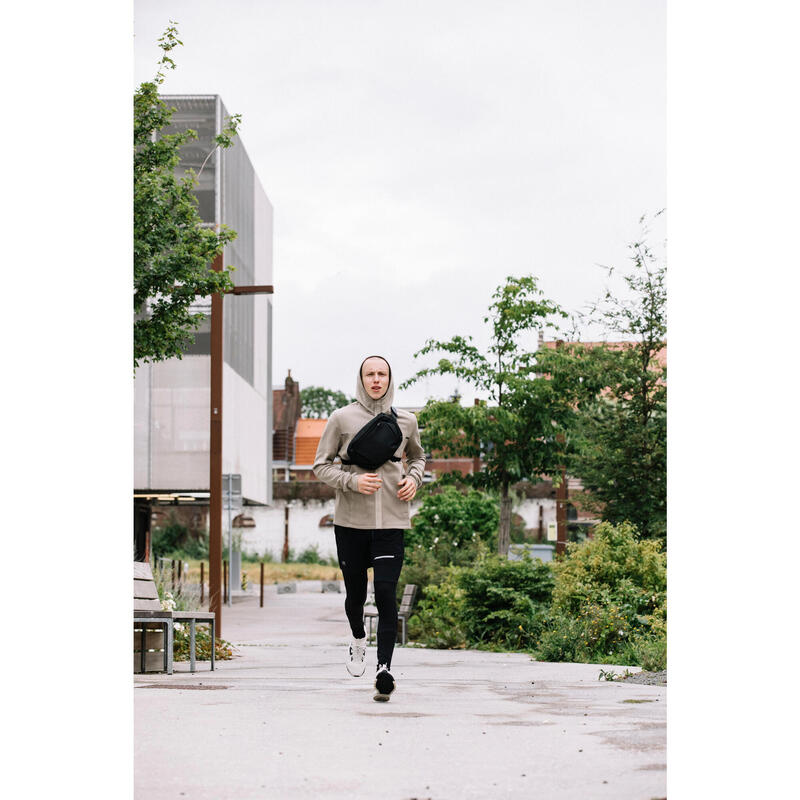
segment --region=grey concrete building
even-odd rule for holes
[[[186,502],[201,506],[208,503],[209,479],[210,325],[206,319],[196,336],[196,341],[183,358],[138,367],[135,378],[135,496],[147,496],[180,494]],[[214,148],[214,136],[221,132],[228,113],[218,95],[166,95],[162,98],[177,109],[172,118],[172,130],[195,129],[200,136],[182,149],[181,168],[193,168],[196,173],[212,151],[201,172],[197,194],[201,217],[208,226],[224,224],[237,232],[239,237],[225,248],[223,264],[234,266],[233,281],[236,285],[273,284],[273,209],[239,136],[230,149]],[[224,299],[223,432],[223,473],[240,473],[244,502],[263,506],[272,502],[272,298],[268,295],[227,295]],[[199,298],[196,310],[210,310],[210,298]]]

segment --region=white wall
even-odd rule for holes
[[[514,506],[513,512],[519,514],[525,521],[526,528],[532,528],[537,529],[539,522],[539,507],[543,506],[543,525],[545,536],[548,522],[556,522],[556,503],[555,499],[547,498],[543,499],[525,499],[519,504]]]
[[[137,368],[134,383],[134,487],[141,487],[150,486],[150,449],[151,445],[150,412],[150,397],[151,371],[148,364]]]
[[[135,419],[134,474],[136,490],[208,491],[210,446],[209,417],[210,390],[209,385],[210,357],[198,355],[143,365],[138,369],[135,381]],[[226,363],[223,368],[223,472],[241,473],[243,496],[259,503],[267,503],[269,474],[267,458],[268,432],[267,397],[254,389]]]
[[[208,482],[209,436],[209,356],[185,356],[184,358],[143,365],[136,370],[135,387],[135,432],[134,465],[135,489],[207,490]]]
[[[336,552],[333,527],[319,527],[319,522],[325,515],[334,513],[334,500],[296,502],[289,510],[289,547],[298,555],[308,546],[317,545],[322,557],[335,556]],[[247,506],[244,513],[253,518],[256,524],[255,528],[242,529],[243,550],[263,555],[267,549],[275,560],[280,560],[284,538],[284,500],[276,500],[272,507]],[[536,528],[538,524],[539,505],[543,506],[543,523],[546,531],[547,523],[556,521],[556,504],[554,499],[528,499],[512,509],[525,519],[526,527]],[[421,503],[414,501],[411,506],[412,517],[418,510]],[[222,519],[227,525],[227,516]],[[228,542],[226,533],[224,541]]]
[[[258,392],[226,363],[223,370],[223,442],[222,473],[242,474],[242,497],[261,503],[268,503],[268,489],[267,452],[267,398]],[[206,428],[208,425],[208,410],[206,410]]]
[[[313,500],[304,503],[296,501],[289,511],[289,546],[298,556],[308,546],[317,545],[321,556],[328,557],[337,555],[333,527],[319,527],[320,520],[326,515],[334,513],[334,499],[325,501]],[[242,546],[245,551],[256,552],[261,556],[267,549],[276,560],[280,560],[284,538],[284,509],[287,501],[277,499],[272,507],[247,506],[244,513],[252,517],[256,524],[255,528],[242,529]],[[416,502],[411,504],[412,516],[418,509],[420,504]]]

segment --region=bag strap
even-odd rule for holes
[[[343,459],[341,459],[341,463],[345,465],[351,465],[356,462]],[[388,460],[393,462],[397,462],[401,461],[401,458],[393,456],[386,460]]]

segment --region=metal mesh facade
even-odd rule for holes
[[[190,96],[166,95],[161,98],[175,109],[167,134],[189,128],[198,132],[198,139],[189,141],[181,150],[180,174],[190,167],[197,173],[210,152],[214,151],[205,163],[196,192],[202,221],[212,224],[224,224],[238,233],[237,238],[225,248],[224,263],[235,268],[232,278],[235,285],[247,285],[256,282],[254,245],[256,221],[254,217],[255,171],[241,141],[236,137],[232,148],[215,150],[214,137],[221,131],[229,114],[218,96]],[[249,385],[254,386],[254,310],[257,297],[244,295],[235,297],[226,296],[224,300],[224,359]],[[210,355],[210,326],[207,318],[197,331],[194,344],[187,349],[186,354]]]
[[[172,114],[171,124],[164,129],[164,133],[169,134],[191,129],[197,132],[199,138],[188,141],[180,150],[181,159],[178,171],[181,176],[189,169],[193,169],[196,175],[199,173],[199,184],[194,193],[198,200],[198,210],[203,221],[212,224],[216,223],[215,192],[218,153],[212,151],[214,147],[214,138],[218,132],[216,101],[214,96],[185,97],[173,96],[162,96],[167,105],[178,109]],[[205,161],[209,153],[213,154]],[[204,160],[205,165],[200,173]]]
[[[254,189],[255,175],[253,167],[241,142],[237,139],[232,147],[222,151],[221,162],[221,222],[238,233],[237,238],[225,248],[225,264],[234,266],[233,281],[235,285],[250,285],[255,282],[254,253]],[[254,310],[255,296],[225,297],[224,321],[224,349],[226,362],[253,386],[254,380]],[[227,111],[220,101],[220,109],[223,122],[227,117]]]

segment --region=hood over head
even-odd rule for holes
[[[356,400],[372,414],[376,415],[382,412],[389,413],[394,400],[394,383],[392,371],[388,361],[385,357],[378,355],[371,355],[363,359],[358,369],[356,389]],[[375,358],[375,357],[383,359],[389,366],[389,383],[386,392],[381,398],[377,399],[371,398],[363,384],[361,373],[364,362],[370,358]]]

